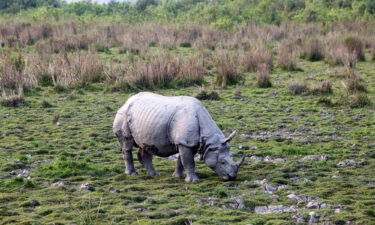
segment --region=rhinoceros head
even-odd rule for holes
[[[205,164],[215,171],[224,181],[233,180],[237,177],[237,173],[245,158],[245,153],[242,157],[239,162],[234,162],[229,153],[230,147],[229,143],[236,134],[234,131],[229,137],[224,139],[218,140],[214,143],[210,143],[207,149],[204,154],[203,158],[205,162]]]

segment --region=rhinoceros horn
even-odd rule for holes
[[[244,153],[240,160],[236,163],[238,169],[241,165],[242,165],[245,159],[245,153]]]
[[[231,141],[236,135],[236,131],[233,131],[223,142],[223,143],[227,143]]]

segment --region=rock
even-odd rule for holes
[[[4,113],[3,118],[8,118],[9,116],[9,114],[5,114]]]
[[[59,181],[54,183],[50,186],[55,187],[59,187],[64,186],[64,182],[63,181]]]
[[[210,206],[216,206],[219,204],[215,201],[211,201],[207,204]]]
[[[245,203],[243,199],[237,198],[238,199],[234,199],[233,203],[232,203],[228,205],[234,209],[245,209]]]
[[[354,166],[356,164],[355,160],[349,159],[351,160],[341,161],[336,165],[338,165],[344,167],[350,166]]]
[[[29,202],[29,206],[34,207],[38,206],[41,204],[36,200],[32,200]]]
[[[249,161],[252,162],[256,162],[261,161],[264,159],[262,157],[256,156],[250,156]]]
[[[334,210],[334,214],[337,214],[341,212],[341,209],[340,208],[337,208]]]
[[[63,124],[59,122],[57,122],[56,125],[59,126],[63,126]]]
[[[310,197],[306,196],[298,196],[294,193],[292,193],[287,196],[290,200],[295,201],[299,203],[303,203],[314,200]]]
[[[303,161],[326,161],[328,160],[328,156],[324,155],[309,155],[304,157],[300,160]]]
[[[112,187],[109,189],[109,193],[115,194],[119,194],[121,192],[117,189]]]
[[[323,209],[329,207],[329,204],[325,203],[321,203],[319,206],[320,209]]]
[[[268,182],[268,180],[266,179],[262,179],[264,180],[256,180],[252,182],[259,185],[267,184]]]
[[[152,198],[152,197],[148,197],[147,200],[147,202],[153,204],[157,202]]]
[[[281,158],[273,158],[269,156],[266,156],[264,159],[265,162],[279,163],[280,162],[285,162],[288,160]]]
[[[367,164],[367,163],[366,159],[362,159],[358,162],[359,163],[357,164],[362,166]]]
[[[310,218],[309,219],[309,224],[316,223],[320,222],[319,221],[319,216],[313,211],[309,213]]]
[[[251,148],[249,146],[245,146],[239,145],[238,148],[240,150],[248,150]]]
[[[290,206],[276,205],[271,205],[269,206],[256,206],[254,210],[255,213],[260,214],[278,213],[289,212],[294,212],[298,210],[298,208],[294,206]]]
[[[281,185],[277,187],[278,192],[280,190],[281,190],[285,189],[289,187],[289,185]]]
[[[295,222],[298,223],[305,223],[305,221],[302,214],[298,213],[293,217],[295,218]]]
[[[289,179],[291,180],[291,181],[295,183],[300,183],[307,182],[305,183],[312,182],[310,179],[306,178],[298,178],[294,177]]]
[[[306,207],[310,209],[319,209],[319,203],[316,201],[315,200],[308,202],[308,203]]]
[[[79,190],[85,190],[94,191],[95,189],[91,183],[83,183],[85,184],[81,184],[79,188]]]
[[[266,185],[264,188],[265,190],[270,192],[277,191],[277,188],[272,186],[273,185]]]

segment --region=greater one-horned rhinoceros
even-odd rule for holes
[[[245,155],[243,155],[240,161],[236,163],[232,160],[229,154],[229,141],[235,136],[235,132],[226,138],[213,120],[204,106],[196,98],[184,96],[168,97],[147,92],[143,92],[130,97],[127,101],[119,110],[116,115],[113,126],[113,130],[120,142],[126,169],[125,174],[136,175],[137,173],[133,163],[132,150],[133,145],[139,147],[138,158],[147,170],[148,175],[159,175],[152,165],[152,156],[155,155],[162,157],[167,157],[174,154],[179,153],[176,168],[173,176],[183,178],[183,169],[185,169],[187,174],[185,181],[190,182],[198,182],[199,180],[195,173],[194,154],[199,153],[205,164],[215,171],[223,180],[232,180],[236,178],[238,169],[244,161]]]

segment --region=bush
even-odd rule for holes
[[[256,83],[258,87],[263,88],[267,88],[272,87],[272,83],[271,82],[268,68],[266,64],[261,64],[258,69],[256,73]]]
[[[297,66],[297,61],[295,53],[295,48],[294,48],[292,43],[284,42],[279,50],[278,56],[278,60],[277,62],[279,67],[284,70],[289,71],[294,71],[298,69]]]
[[[200,100],[220,100],[220,98],[217,92],[213,91],[210,92],[210,93],[206,91],[203,87],[199,87],[198,90],[198,92],[195,97]]]
[[[356,58],[361,61],[363,61],[365,60],[364,49],[364,45],[362,41],[359,37],[351,35],[350,35],[344,39],[344,44],[348,51],[352,54],[356,55]]]
[[[215,62],[217,73],[216,81],[216,85],[223,87],[227,85],[231,85],[236,84],[243,80],[243,76],[237,68],[237,63],[236,65],[237,58],[235,55],[231,54],[227,51],[220,51],[216,53],[215,58]]]
[[[294,95],[298,95],[307,93],[309,90],[308,86],[306,81],[299,80],[295,80],[290,83],[289,88],[290,93]]]
[[[353,70],[348,70],[350,71],[349,73],[346,82],[342,84],[347,90],[349,94],[354,94],[360,92],[367,92],[367,90],[366,86],[361,80],[360,76],[358,72]]]
[[[19,87],[17,95],[14,91],[9,94],[4,91],[3,92],[2,98],[0,100],[0,105],[4,106],[5,107],[18,107],[26,104],[26,102],[24,98],[23,89]]]
[[[273,65],[273,59],[272,52],[268,49],[265,47],[261,45],[262,46],[258,46],[254,49],[248,52],[243,52],[241,53],[239,58],[241,65],[242,68],[244,72],[256,72],[259,66],[262,64],[266,65],[267,70],[271,70]]]
[[[310,93],[315,95],[330,94],[332,93],[332,85],[331,81],[325,80],[318,84],[313,88],[310,91]]]
[[[302,47],[301,52],[301,57],[307,60],[312,61],[319,61],[323,59],[324,57],[324,47],[322,43],[319,39],[310,39],[312,40],[308,40]]]
[[[365,93],[356,93],[353,97],[349,105],[352,108],[361,108],[371,104],[370,99],[369,99],[367,94]]]

